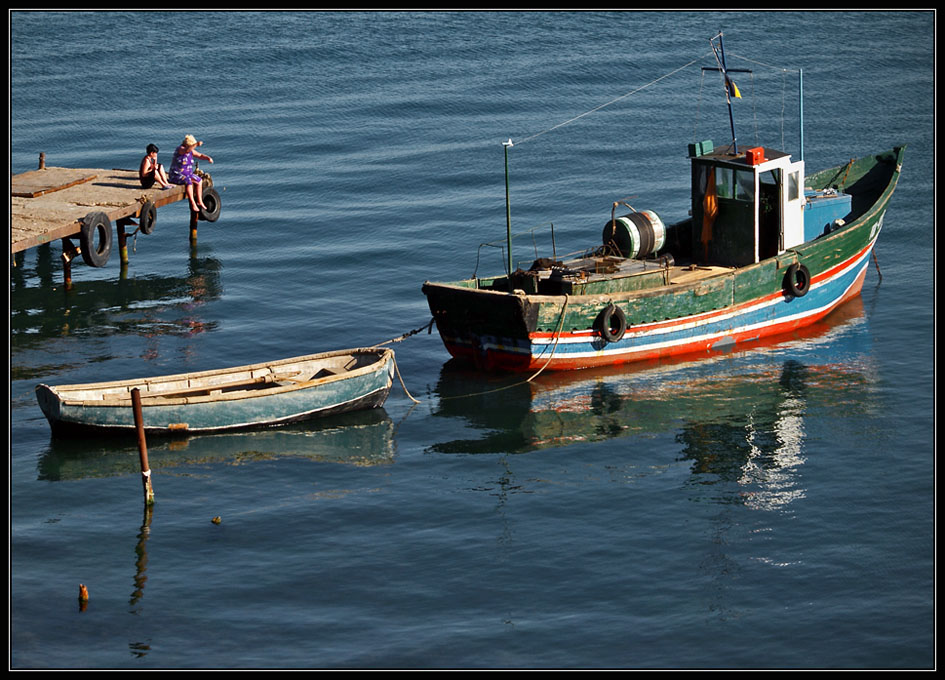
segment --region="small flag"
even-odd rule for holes
[[[726,76],[726,82],[728,89],[730,95],[736,98],[741,98],[741,94],[733,80],[732,80]]]

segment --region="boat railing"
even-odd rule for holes
[[[533,261],[540,258],[538,246],[535,236],[536,231],[550,228],[552,258],[557,260],[554,230],[554,224],[549,222],[537,225],[524,231],[511,234],[510,238],[490,242],[480,243],[477,252],[476,264],[472,279],[476,279],[478,275],[478,270],[481,260],[481,252],[484,247],[498,248],[502,251],[503,262],[509,262],[511,258],[507,257],[506,248],[511,240],[522,237],[531,237],[534,254]],[[511,272],[508,271],[505,273],[510,276]],[[527,262],[525,259],[519,262]],[[504,268],[508,269],[507,263]]]

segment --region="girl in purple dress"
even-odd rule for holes
[[[187,134],[181,145],[175,150],[174,155],[168,176],[168,180],[174,184],[186,186],[186,193],[191,205],[191,210],[197,212],[201,209],[207,209],[202,200],[202,186],[200,177],[194,174],[195,168],[194,158],[206,160],[212,164],[214,160],[209,156],[196,151],[196,147],[204,145],[202,141],[197,141],[193,135]]]

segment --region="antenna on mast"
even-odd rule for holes
[[[733,111],[732,102],[732,97],[741,98],[741,95],[737,87],[728,75],[729,73],[742,72],[751,73],[751,69],[728,69],[726,65],[725,59],[723,39],[723,32],[719,31],[717,35],[710,39],[710,43],[718,65],[717,67],[703,67],[702,71],[717,71],[722,74],[729,114],[732,137],[732,145],[734,153],[738,153]],[[714,42],[718,39],[718,45]]]

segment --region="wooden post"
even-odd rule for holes
[[[191,211],[190,214],[190,243],[192,247],[196,245],[197,241],[197,227],[199,216],[199,212]]]
[[[62,255],[64,287],[68,291],[72,286],[72,274],[71,261],[79,254],[79,250],[72,242],[69,238],[62,238],[62,244],[63,250]]]
[[[140,391],[138,388],[133,388],[131,392],[132,402],[134,413],[134,418],[137,432],[142,481],[144,489],[146,506],[154,503],[154,495],[150,477],[151,473],[148,462],[147,447],[143,421]]]
[[[39,155],[39,164],[38,169],[45,169],[45,154],[46,153],[42,152]]]
[[[125,220],[118,220],[116,226],[116,230],[119,248],[120,262],[123,265],[127,265],[129,261],[127,245],[127,235],[125,231]]]

